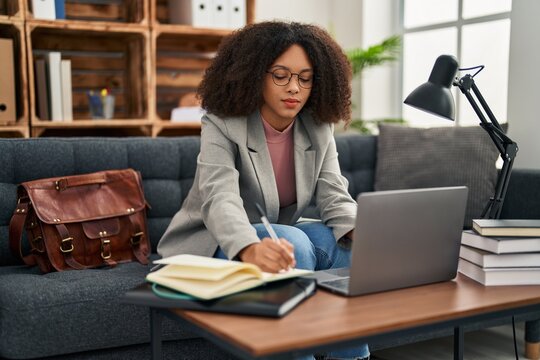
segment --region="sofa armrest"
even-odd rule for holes
[[[536,169],[514,169],[511,174],[507,191],[501,212],[501,218],[514,219],[540,219],[540,170]]]

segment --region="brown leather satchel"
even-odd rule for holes
[[[86,269],[136,260],[143,264],[147,264],[150,250],[145,212],[147,204],[143,193],[140,174],[132,169],[104,171],[88,174],[36,180],[22,183],[18,188],[18,202],[9,226],[10,249],[15,256],[20,256],[27,265],[38,265],[42,272],[59,271],[73,269]],[[27,235],[30,245],[30,254],[23,255],[21,243],[24,227],[27,231]]]

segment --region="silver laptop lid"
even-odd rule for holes
[[[458,259],[468,191],[465,186],[454,187],[383,191],[360,194],[357,199],[358,207],[352,252],[350,274],[349,295],[357,295],[425,284],[453,279],[457,273]]]

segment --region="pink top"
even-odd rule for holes
[[[280,204],[280,207],[286,207],[296,203],[296,187],[295,176],[293,127],[294,121],[285,129],[281,132],[275,129],[262,118],[268,148],[270,155],[274,172]]]

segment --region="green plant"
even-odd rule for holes
[[[380,43],[371,46],[366,49],[359,48],[355,48],[347,51],[346,54],[352,65],[353,73],[353,77],[359,74],[367,67],[379,65],[397,60],[401,46],[401,37],[396,35],[397,36],[392,36],[384,40]]]
[[[397,60],[400,52],[401,44],[401,37],[396,35],[383,40],[381,43],[370,46],[366,49],[356,48],[346,51],[346,55],[351,63],[353,72],[353,76],[359,76],[364,69],[370,67],[380,65]],[[364,134],[371,134],[376,132],[378,124],[383,122],[387,123],[406,124],[405,120],[401,119],[390,118],[386,119],[369,120],[359,119],[353,119],[350,125],[350,127],[359,131]]]

